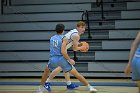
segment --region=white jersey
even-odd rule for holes
[[[66,32],[65,36],[68,40],[68,43],[66,47],[68,50],[73,44],[72,43],[72,39],[71,38],[72,34],[77,33],[78,33],[77,29],[72,29],[74,30],[70,30],[67,34]]]

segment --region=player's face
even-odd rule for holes
[[[85,31],[86,26],[79,26],[81,27],[77,27],[78,32],[81,34],[83,34]]]

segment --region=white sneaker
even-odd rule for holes
[[[96,89],[91,86],[89,89],[90,93],[96,93],[97,91],[97,89]]]
[[[43,89],[44,91],[43,86],[39,86],[37,92],[38,93],[43,93]]]

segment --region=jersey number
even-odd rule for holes
[[[53,40],[53,47],[57,47],[58,45],[58,40]]]

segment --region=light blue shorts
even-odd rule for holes
[[[62,56],[54,56],[50,58],[48,64],[48,68],[52,71],[59,66],[61,67],[64,72],[68,72],[72,70],[72,65]]]
[[[132,68],[132,80],[137,80],[135,81],[140,80],[140,57],[138,57],[134,56],[132,60],[131,66]]]

